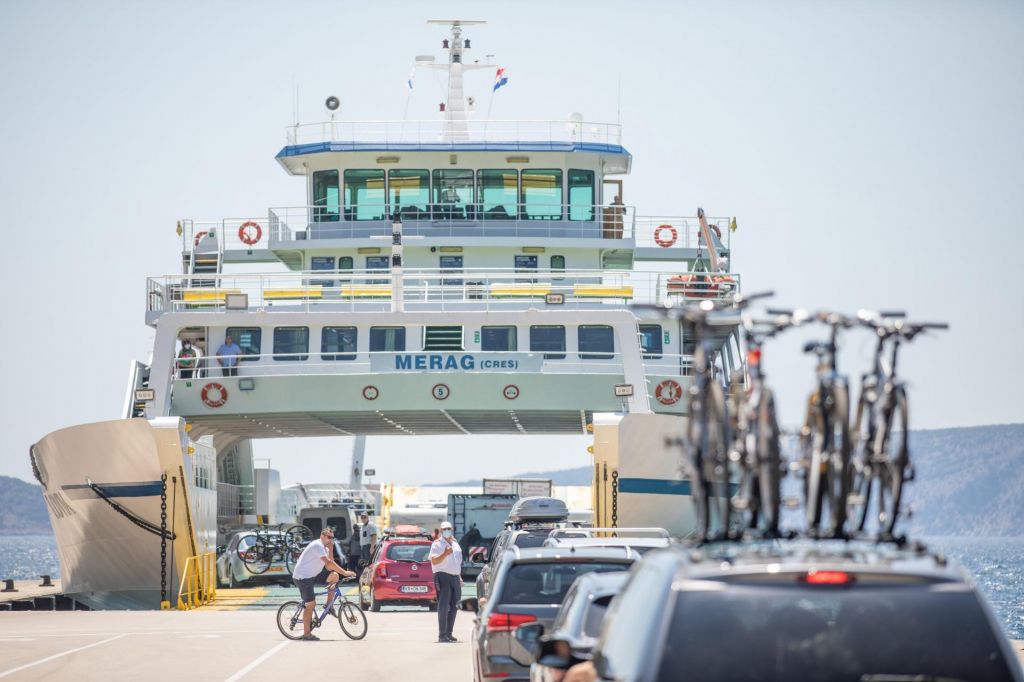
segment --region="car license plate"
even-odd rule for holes
[[[286,568],[283,566],[273,566],[269,567],[267,572],[274,573],[276,573],[285,572]]]
[[[404,593],[425,593],[429,590],[427,586],[419,585],[408,585],[404,586],[401,586],[400,591]]]

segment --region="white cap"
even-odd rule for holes
[[[440,529],[444,530],[445,529],[453,529],[453,527],[451,523],[447,521],[441,523],[440,528]]]

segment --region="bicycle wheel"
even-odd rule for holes
[[[238,549],[239,556],[249,571],[258,575],[266,572],[270,566],[271,560],[272,549],[263,538],[257,538],[255,543],[244,548],[240,545]]]
[[[727,538],[730,534],[732,503],[732,484],[728,456],[728,426],[726,422],[724,396],[721,385],[712,381],[707,392],[705,410],[705,434],[703,460],[705,468],[705,477],[709,485],[710,497],[709,501],[713,519],[718,527],[714,537]]]
[[[764,519],[764,537],[778,537],[781,501],[781,457],[778,426],[773,392],[764,387],[758,408],[756,441],[756,459],[758,470],[760,516]]]
[[[894,389],[891,410],[886,416],[884,426],[880,431],[879,451],[885,453],[879,466],[878,487],[879,492],[878,499],[879,529],[882,537],[891,538],[899,513],[903,486],[909,462],[908,433],[908,404],[904,389],[899,386]]]
[[[709,492],[707,483],[704,476],[702,451],[699,444],[703,438],[704,427],[701,423],[703,419],[703,410],[698,401],[692,401],[690,407],[690,416],[687,431],[687,436],[683,442],[683,473],[690,483],[690,494],[694,507],[697,540],[702,541],[707,540],[710,525]]]
[[[865,397],[863,388],[859,399],[851,432],[855,439],[850,461],[851,491],[847,506],[847,516],[852,521],[854,530],[860,532],[864,530],[869,513],[875,468],[873,460],[874,432],[875,427],[872,412],[872,403]]]
[[[344,633],[351,639],[356,640],[360,640],[367,634],[368,626],[366,617],[362,610],[355,604],[345,599],[340,605],[338,609],[338,617],[340,626]]]
[[[308,527],[296,524],[289,527],[283,531],[283,536],[286,544],[290,549],[297,548],[301,551],[305,544],[312,540],[312,533]]]
[[[814,393],[809,400],[807,415],[801,433],[801,448],[803,452],[803,460],[806,466],[804,485],[805,513],[808,533],[815,534],[820,524],[822,515],[824,479],[822,448],[824,425],[818,394]]]
[[[303,635],[303,624],[302,619],[303,611],[303,607],[301,603],[297,601],[288,601],[281,605],[278,610],[276,619],[278,628],[285,637],[292,640],[299,640]]]
[[[826,401],[827,419],[826,448],[827,456],[826,483],[825,496],[828,500],[829,517],[826,533],[830,537],[839,537],[845,533],[846,511],[850,487],[850,452],[848,388],[844,385],[839,384],[833,386],[830,393],[830,400]]]

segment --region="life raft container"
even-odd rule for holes
[[[694,298],[712,298],[732,290],[735,285],[735,279],[728,275],[714,275],[706,273],[693,273],[681,275],[675,275],[668,278],[666,285],[668,293],[681,295]]]

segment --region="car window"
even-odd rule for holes
[[[953,592],[932,587],[881,586],[847,588],[732,586],[725,590],[681,592],[677,595],[658,679],[664,681],[677,680],[684,671],[688,680],[869,680],[871,675],[903,679],[961,679],[976,682],[1013,679],[996,637],[976,596],[967,590]],[[726,649],[720,646],[723,640],[732,643]]]
[[[255,535],[247,535],[240,538],[238,542],[238,548],[243,551],[244,551],[251,547],[255,544],[256,539]]]
[[[386,559],[400,561],[408,561],[421,563],[427,561],[430,548],[430,544],[422,544],[403,543],[399,544],[391,544],[387,549]]]
[[[512,605],[519,604],[560,604],[572,584],[579,576],[594,572],[624,571],[625,565],[621,562],[591,561],[560,561],[519,563],[510,566],[505,580],[500,603]]]
[[[566,594],[561,607],[552,625],[552,631],[556,631],[562,629],[568,620],[571,613],[577,605],[574,603],[578,595],[580,594],[578,584],[574,583]]]
[[[488,556],[491,563],[496,563],[500,554],[503,549],[508,538],[508,533],[502,532],[495,540]]]
[[[541,547],[548,536],[548,531],[542,531],[544,532],[518,534],[514,541],[515,545],[522,548],[528,548]]]
[[[593,600],[587,607],[583,621],[582,634],[588,637],[597,638],[600,633],[600,629],[613,596],[607,596]]]

